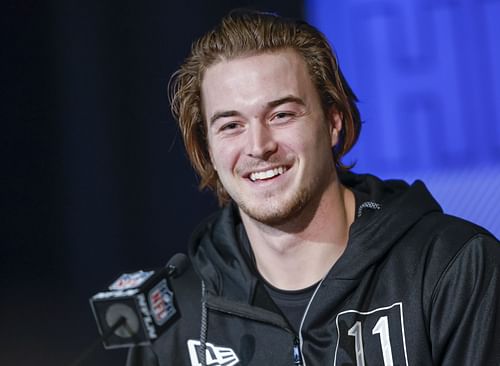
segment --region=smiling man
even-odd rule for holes
[[[355,96],[342,75],[335,56],[324,36],[309,24],[265,13],[235,12],[224,18],[218,26],[193,44],[192,52],[173,78],[172,107],[179,124],[191,162],[201,178],[201,187],[214,189],[222,208],[198,227],[189,246],[190,267],[171,282],[180,315],[151,348],[134,348],[129,356],[129,364],[154,365],[483,365],[500,365],[500,272],[500,248],[497,240],[486,231],[470,223],[445,215],[421,182],[383,181],[371,175],[355,175],[342,162],[342,156],[351,149],[359,136],[361,124]]]
[[[201,86],[202,106],[207,122],[207,137],[210,159],[222,186],[237,206],[260,274],[273,286],[288,290],[305,288],[319,281],[338,258],[346,246],[349,227],[354,218],[354,200],[352,192],[342,186],[337,176],[331,148],[338,144],[342,123],[339,112],[332,105],[323,110],[320,97],[309,75],[306,62],[296,51],[286,48],[277,52],[252,55],[221,61],[206,70]],[[296,265],[309,270],[305,271],[293,270]]]

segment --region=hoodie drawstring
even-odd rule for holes
[[[206,366],[206,344],[208,328],[208,324],[207,320],[208,318],[206,302],[205,295],[205,285],[204,281],[201,282],[202,288],[202,299],[201,303],[202,307],[201,312],[201,317],[200,340],[200,362],[201,366]]]

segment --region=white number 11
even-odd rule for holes
[[[390,341],[388,322],[388,316],[384,316],[380,317],[372,330],[372,335],[379,334],[383,358],[384,366],[394,366]],[[365,366],[365,361],[363,344],[362,333],[362,326],[360,321],[356,321],[356,322],[348,331],[348,335],[355,337],[355,344],[356,360],[357,366]]]

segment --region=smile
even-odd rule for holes
[[[264,171],[251,173],[249,177],[251,181],[256,182],[254,181],[262,180],[266,180],[282,174],[287,170],[287,168],[283,166],[282,166],[275,168]]]

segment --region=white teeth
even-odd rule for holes
[[[279,175],[283,174],[286,170],[286,168],[282,166],[276,168],[265,171],[259,172],[255,172],[250,174],[250,178],[252,181],[268,179],[273,177]]]

